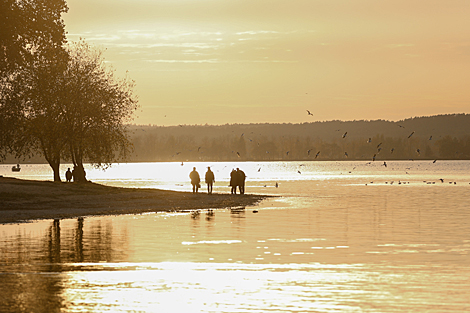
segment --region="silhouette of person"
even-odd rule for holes
[[[245,192],[245,182],[246,176],[244,172],[238,168],[237,169],[236,173],[237,177],[237,184],[239,188],[240,194],[244,194]]]
[[[198,193],[198,190],[200,186],[200,178],[199,174],[196,170],[196,167],[193,167],[193,171],[190,173],[189,178],[190,176],[193,192],[194,193]]]
[[[73,182],[77,182],[78,180],[76,167],[75,165],[72,171],[72,174]]]
[[[236,189],[238,185],[238,177],[237,173],[233,168],[230,174],[230,184],[229,184],[231,187],[231,194],[236,194]]]
[[[208,169],[205,175],[205,181],[207,185],[208,190],[208,194],[212,194],[213,186],[214,181],[215,183],[215,176],[213,172],[211,170],[209,166]]]
[[[71,182],[72,178],[72,175],[73,177],[71,170],[70,172],[70,168],[68,168],[65,174],[66,180],[66,182]]]

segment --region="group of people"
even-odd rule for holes
[[[237,187],[238,187],[240,194],[244,194],[245,190],[245,182],[246,176],[244,172],[238,168],[237,169],[233,169],[230,175],[230,182],[229,186],[231,187],[231,193],[236,194]],[[200,182],[201,182],[200,176],[195,167],[194,166],[192,171],[189,176],[191,181],[193,193],[198,193],[199,188],[201,188]],[[215,180],[215,176],[209,166],[205,175],[205,182],[207,185],[208,190],[208,194],[212,194],[213,186]]]
[[[75,182],[80,181],[79,176],[77,172],[78,172],[74,166],[74,168],[71,172],[70,168],[68,168],[65,174],[66,182]],[[86,173],[87,172],[83,171],[82,176],[83,176],[83,180],[86,180]]]
[[[229,186],[231,186],[231,193],[236,195],[237,191],[237,186],[241,195],[245,193],[245,184],[246,176],[244,172],[238,168],[235,170],[233,169],[230,174],[230,182]]]
[[[191,181],[193,193],[198,193],[199,188],[201,188],[200,182],[200,178],[199,174],[196,170],[196,167],[193,167],[193,171],[191,172],[189,176]],[[207,185],[208,190],[208,194],[212,194],[213,185],[214,181],[215,183],[215,176],[213,172],[211,170],[209,166],[208,169],[205,175],[205,181]]]

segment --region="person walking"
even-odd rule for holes
[[[239,188],[240,194],[244,194],[245,192],[245,184],[246,176],[244,172],[238,168],[237,169],[236,173],[237,179],[237,184]]]
[[[193,171],[190,173],[189,177],[190,177],[193,190],[193,193],[198,193],[198,190],[200,186],[200,178],[199,174],[196,170],[196,167],[193,167]]]
[[[207,185],[208,190],[208,194],[212,194],[213,186],[214,181],[215,183],[215,176],[213,172],[211,170],[209,166],[208,169],[205,175],[205,181]]]
[[[229,186],[231,186],[231,194],[236,194],[236,190],[238,185],[238,177],[237,173],[233,168],[230,174],[230,182]]]

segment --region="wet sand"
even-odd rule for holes
[[[177,211],[234,207],[242,207],[256,204],[269,196],[251,195],[236,195],[215,193],[210,195],[204,192],[200,193],[169,191],[156,189],[124,188],[105,186],[90,182],[82,184],[72,183],[56,183],[48,181],[42,181],[22,180],[14,178],[0,177],[0,223],[14,223],[40,219],[73,218],[83,216],[112,215],[123,214],[136,214],[150,212]]]

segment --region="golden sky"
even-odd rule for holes
[[[470,1],[466,0],[68,0],[69,12],[64,17],[69,40],[81,38],[105,50],[105,58],[122,75],[127,71],[137,84],[136,91],[141,107],[134,122],[141,124],[174,125],[183,124],[269,123],[300,123],[309,121],[376,119],[396,120],[417,116],[470,112]],[[306,109],[315,115],[309,116]]]

